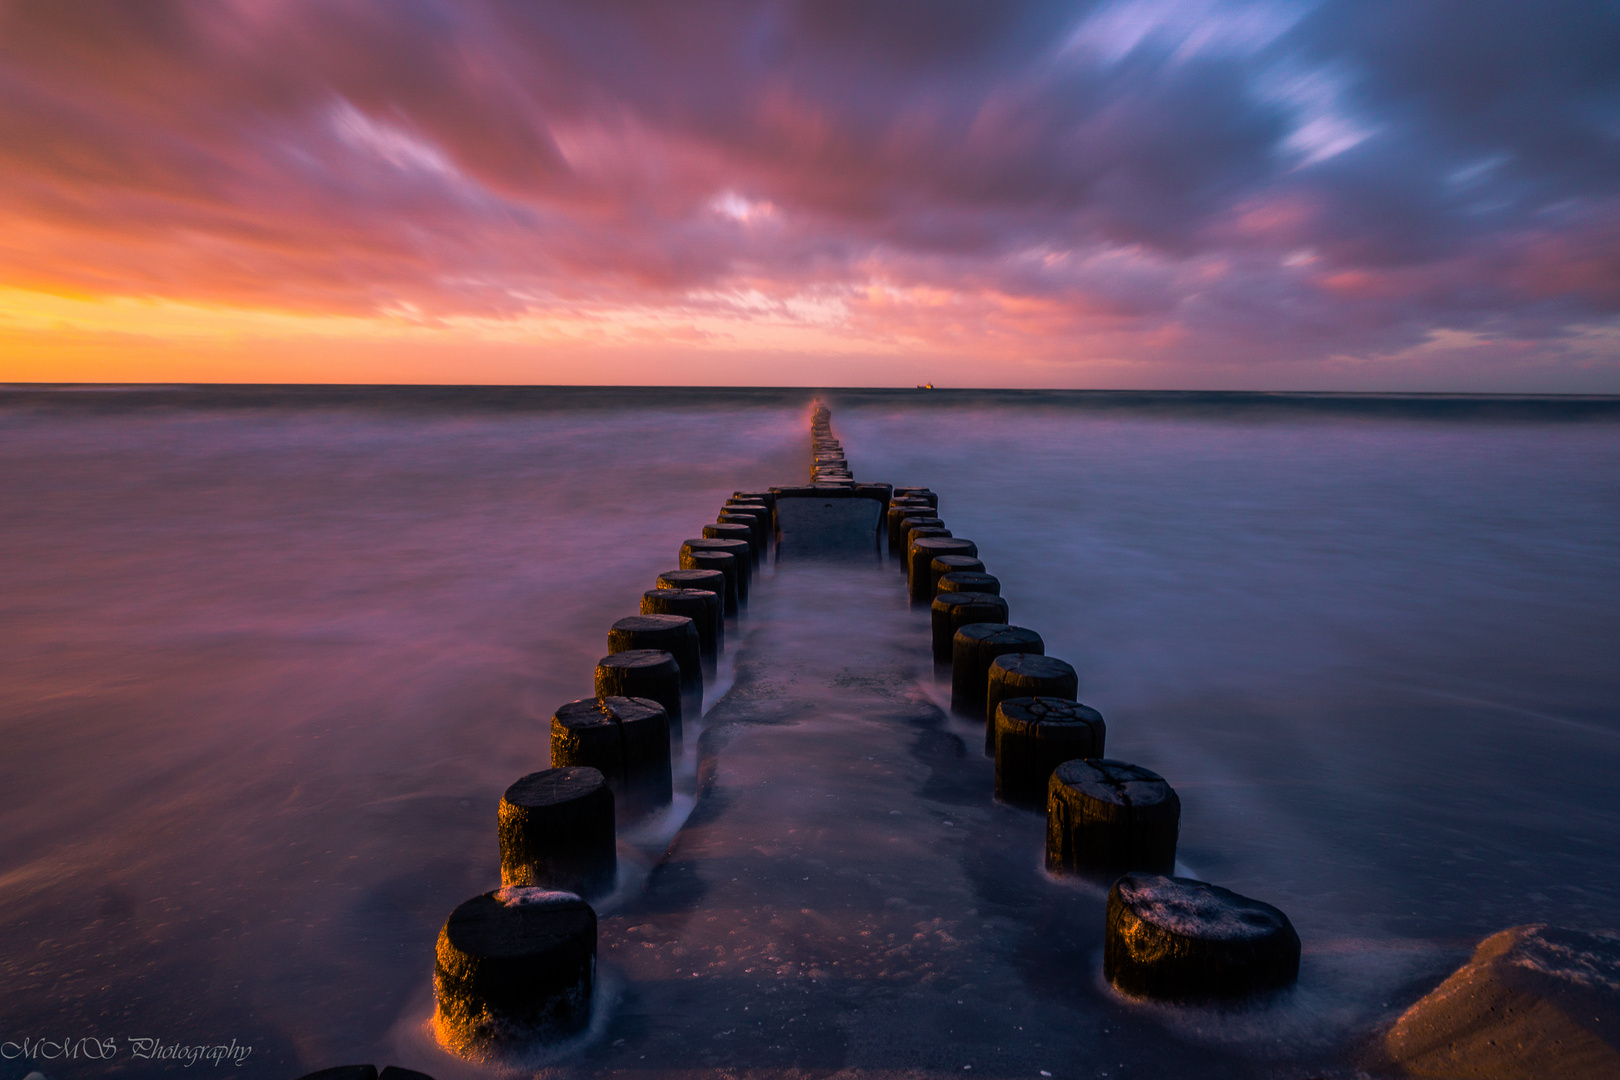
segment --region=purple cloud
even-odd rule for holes
[[[1620,367],[1620,9],[1586,3],[1229,3],[1218,0],[1132,0],[1109,3],[504,3],[487,0],[60,4],[41,1],[0,6],[0,228],[0,281],[15,286],[368,315],[406,306],[429,317],[508,316],[594,305],[814,319],[853,339],[1059,360],[1077,351],[1135,362],[1321,364],[1340,358],[1419,357],[1437,341],[1464,341],[1532,364]]]

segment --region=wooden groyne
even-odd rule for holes
[[[933,490],[859,482],[822,406],[811,413],[808,483],[734,494],[644,595],[640,614],[615,623],[597,673],[598,696],[561,705],[551,720],[551,767],[516,779],[500,805],[501,883],[455,908],[440,933],[434,974],[437,1041],[456,1056],[489,1066],[688,1076],[695,1070],[723,1073],[1069,1076],[1111,1072],[1130,1046],[1151,1045],[1159,1075],[1252,1076],[1251,1062],[1165,1039],[1152,1014],[1123,1005],[1130,998],[1199,1006],[1279,993],[1298,979],[1302,944],[1287,916],[1270,904],[1173,873],[1181,806],[1170,780],[1107,754],[1103,711],[1077,700],[1078,673],[1026,626],[973,540],[953,535]],[[695,742],[695,802],[671,840],[652,827],[673,799],[672,766],[681,738]],[[730,654],[732,685],[715,701],[716,659]],[[636,865],[649,835],[661,837],[644,877]]]

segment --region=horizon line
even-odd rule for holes
[[[146,382],[0,381],[0,393],[16,391],[63,390],[67,391],[192,389],[347,390],[598,390],[803,392],[808,393],[911,392],[920,395],[969,393],[1123,395],[1204,395],[1290,397],[1610,400],[1620,402],[1620,393],[1589,393],[1546,391],[1247,389],[1186,387],[1169,389],[1165,388],[1008,387],[871,385],[861,386],[747,384],[579,383],[355,382]]]

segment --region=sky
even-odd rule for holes
[[[0,0],[0,381],[880,385],[1620,393],[1620,5],[1603,0],[1399,0],[1354,2],[838,0],[576,0]]]

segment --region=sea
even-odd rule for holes
[[[422,1057],[436,934],[457,903],[500,884],[494,811],[507,784],[549,764],[549,717],[559,704],[588,695],[607,635],[733,491],[806,482],[810,402],[826,403],[857,480],[931,486],[953,534],[973,539],[1021,624],[1080,672],[1080,699],[1107,717],[1108,751],[1170,779],[1183,802],[1178,869],[1287,911],[1306,947],[1300,990],[1286,1009],[1229,1014],[1155,1007],[1120,1062],[1053,1062],[1054,1077],[1145,1075],[1209,1048],[1231,1075],[1306,1076],[1353,1070],[1358,1048],[1497,929],[1534,921],[1597,930],[1620,926],[1620,398],[818,389],[8,386],[0,393],[0,1079],[215,1074],[286,1080],[328,1065]],[[638,835],[618,902],[628,903],[695,807],[701,718],[691,717],[678,755],[676,805]],[[861,594],[797,605],[796,633],[835,651],[863,614]],[[1092,951],[1070,957],[1076,994],[1116,1011]],[[755,591],[790,590],[792,566],[766,562]],[[589,1045],[539,1071],[591,1075]],[[944,705],[949,679],[919,668],[918,694]],[[592,1037],[612,1045],[619,982]],[[734,671],[723,659],[705,707],[725,694]],[[435,1075],[483,1075],[446,1060]]]

